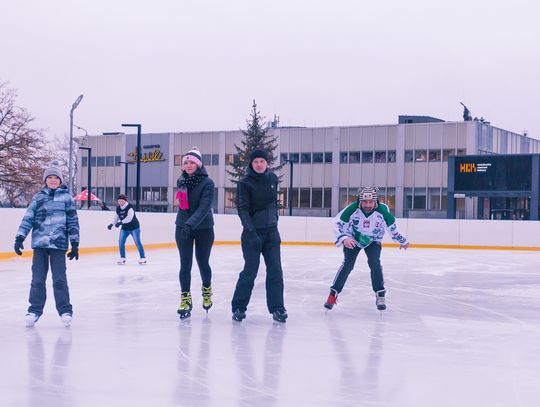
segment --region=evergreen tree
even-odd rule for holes
[[[247,120],[247,129],[242,131],[244,137],[241,141],[241,147],[235,144],[235,148],[237,153],[237,157],[232,164],[232,170],[226,170],[230,176],[233,183],[237,183],[246,173],[249,163],[249,158],[253,150],[260,149],[267,151],[269,157],[268,162],[268,166],[269,170],[274,171],[280,170],[284,164],[273,165],[279,158],[274,154],[277,147],[277,136],[271,136],[268,134],[269,128],[257,108],[255,100],[253,102],[252,111],[250,115],[250,120]]]

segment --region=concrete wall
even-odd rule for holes
[[[398,224],[401,230],[410,240],[412,247],[431,247],[448,248],[540,250],[540,221],[453,220],[445,219],[397,219]],[[298,217],[281,217],[279,227],[283,243],[295,244],[332,244],[334,236],[332,230],[332,218]],[[106,226],[111,223],[114,213],[102,211],[79,211],[81,234],[81,252],[111,251],[117,247],[118,229],[107,230]],[[171,213],[137,213],[141,223],[143,244],[148,248],[174,247],[175,214]],[[0,237],[0,259],[12,257],[14,239],[25,209],[14,209],[0,208],[0,222],[3,232]],[[241,226],[239,219],[236,215],[215,215],[216,244],[237,244],[240,238]],[[25,242],[26,254],[30,254],[30,236]],[[387,234],[383,242],[393,244]]]

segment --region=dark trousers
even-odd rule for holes
[[[189,292],[191,284],[191,272],[193,260],[193,246],[195,243],[195,256],[200,272],[203,287],[211,287],[211,282],[212,272],[209,263],[209,259],[214,240],[214,232],[213,228],[207,229],[193,230],[188,239],[182,239],[180,233],[182,227],[177,226],[175,234],[176,243],[179,251],[181,265],[179,275],[180,284],[182,292]]]
[[[30,306],[27,311],[40,316],[43,312],[46,300],[46,280],[50,262],[53,284],[53,288],[57,312],[61,315],[64,313],[72,313],[72,306],[70,302],[69,291],[66,273],[66,251],[57,249],[47,249],[37,248],[33,250],[32,269],[32,280],[29,298]]]
[[[371,272],[371,279],[373,291],[378,292],[376,291],[384,290],[384,283],[382,267],[380,262],[381,244],[377,242],[374,242],[367,246],[364,250],[368,260],[368,265]],[[344,256],[344,260],[337,273],[331,288],[335,290],[339,293],[343,288],[350,273],[354,267],[357,257],[361,249],[358,247],[351,249],[344,248],[343,247]]]
[[[244,260],[244,269],[240,272],[231,304],[233,312],[237,309],[245,311],[248,305],[254,285],[254,282],[258,272],[261,253],[265,262],[267,271],[266,276],[266,297],[268,310],[271,313],[277,310],[285,310],[283,293],[284,289],[280,252],[280,246],[281,240],[277,228],[267,229],[257,230],[257,233],[261,240],[262,245],[258,246],[254,245],[247,232],[243,231],[241,238],[241,243]]]

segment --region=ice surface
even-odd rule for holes
[[[216,246],[212,254],[214,305],[207,316],[201,306],[199,269],[193,269],[194,309],[191,320],[179,321],[176,312],[179,301],[178,271],[179,262],[176,250],[149,250],[147,266],[138,266],[135,252],[128,252],[128,265],[116,266],[116,254],[82,255],[78,262],[68,262],[68,276],[75,317],[71,328],[63,328],[55,309],[50,278],[46,311],[33,329],[23,327],[30,281],[30,259],[21,258],[0,262],[0,406],[349,406],[540,406],[540,254],[535,252],[410,249],[406,251],[384,248],[382,258],[386,281],[388,310],[381,313],[375,307],[365,257],[362,252],[335,309],[326,312],[322,306],[342,257],[339,249],[328,247],[282,247],[288,320],[285,325],[274,323],[266,310],[264,288],[264,266],[260,271],[245,322],[239,323],[230,320],[230,301],[242,260],[240,246]]]

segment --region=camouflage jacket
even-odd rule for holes
[[[72,243],[79,243],[79,224],[75,204],[66,186],[62,185],[58,189],[54,190],[45,187],[34,196],[22,220],[16,236],[24,239],[32,229],[32,248],[44,248],[66,250],[68,249],[68,240]]]

